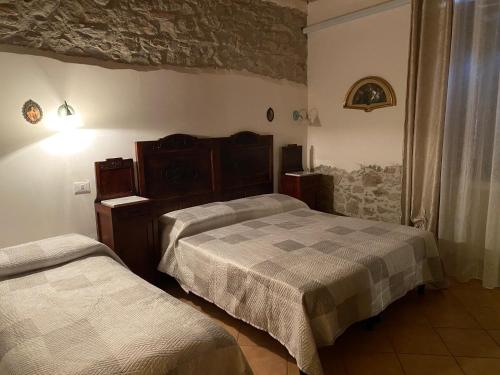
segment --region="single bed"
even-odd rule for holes
[[[323,372],[316,348],[333,344],[336,338],[352,324],[377,315],[393,302],[418,286],[429,283],[440,285],[443,281],[443,273],[435,241],[431,233],[414,228],[398,225],[333,215],[311,210],[302,202],[290,197],[278,194],[267,194],[225,202],[216,202],[170,212],[160,217],[163,255],[158,269],[176,278],[183,288],[214,303],[232,315],[268,332],[283,344],[297,361],[299,368],[308,375],[319,375]]]
[[[251,374],[249,367],[234,339],[222,328],[201,313],[132,274],[107,247],[89,238],[78,235],[67,235],[0,250],[0,374],[6,374],[191,374]]]

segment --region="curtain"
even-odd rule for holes
[[[402,198],[402,224],[413,225],[437,233],[439,205],[441,160],[449,60],[450,55],[453,0],[413,0],[412,5],[412,18],[410,42],[409,70],[408,75],[403,165]]]
[[[500,0],[455,0],[452,46],[446,117],[444,133],[439,229],[440,249],[447,273],[462,281],[474,278],[483,280],[483,287],[500,287],[500,95],[499,91],[500,51]]]

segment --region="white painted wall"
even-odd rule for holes
[[[324,164],[331,165],[348,170],[358,169],[360,164],[366,165],[375,164],[382,165],[401,164],[403,139],[410,24],[410,5],[373,15],[309,34],[308,47],[308,104],[310,109],[314,108],[318,110],[321,126],[308,128],[308,144],[314,148],[314,165]],[[343,108],[345,97],[351,85],[359,79],[371,75],[380,76],[391,82],[396,94],[397,106],[379,109],[367,113],[363,111]],[[344,3],[341,1],[319,0],[309,4],[309,23],[318,22],[330,16],[332,3]],[[362,1],[357,1],[358,9]]]
[[[389,0],[313,0],[308,3],[308,24],[310,25],[324,20],[330,18],[340,16],[362,9],[374,6],[385,2]]]
[[[306,86],[236,73],[185,73],[163,70],[144,72],[126,69],[108,69],[96,66],[61,62],[46,57],[0,52],[0,100],[2,113],[0,121],[0,247],[73,231],[95,237],[95,226],[93,202],[95,195],[93,162],[111,157],[134,157],[134,141],[153,140],[177,132],[207,136],[226,136],[242,130],[252,130],[259,133],[274,134],[276,166],[279,147],[286,143],[306,143],[307,129],[291,121],[292,110],[306,107],[307,95]],[[46,113],[53,111],[66,99],[83,117],[85,127],[73,134],[54,133],[44,125],[30,125],[21,117],[21,105],[30,98],[38,102]],[[92,195],[73,196],[72,182],[85,179],[91,180]],[[276,119],[271,125],[265,117],[268,106],[275,107]]]

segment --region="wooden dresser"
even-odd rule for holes
[[[111,248],[134,273],[151,282],[155,281],[157,276],[156,267],[159,261],[160,256],[157,235],[157,220],[155,215],[152,201],[148,200],[127,203],[113,207],[106,203],[117,199],[136,195],[134,165],[132,159],[125,159],[117,158],[95,163],[97,194],[95,208],[98,240]]]

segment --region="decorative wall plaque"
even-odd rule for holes
[[[396,99],[394,91],[391,85],[383,78],[374,76],[370,76],[359,80],[351,86],[347,94],[346,99],[344,104],[344,108],[361,109],[367,112],[371,111],[374,109],[390,106],[396,106]]]
[[[42,109],[39,104],[30,99],[30,100],[26,101],[23,106],[22,109],[22,114],[26,121],[32,124],[36,124],[40,122],[41,121],[43,117],[43,113]]]
[[[271,122],[273,121],[275,116],[273,108],[270,107],[267,111],[266,116],[268,121]]]

